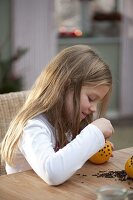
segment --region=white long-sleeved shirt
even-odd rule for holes
[[[85,162],[94,154],[105,145],[105,141],[104,137],[102,133],[96,126],[92,124],[88,125],[81,131],[79,135],[64,147],[55,153],[54,149],[56,145],[55,135],[54,137],[55,130],[54,128],[43,115],[40,115],[28,121],[23,131],[22,137],[20,138],[19,145],[19,149],[14,160],[14,166],[12,167],[6,164],[6,170],[8,175],[9,174],[28,170],[33,169],[44,181],[50,185],[56,185],[60,184],[64,182],[72,176],[78,169],[82,167]]]

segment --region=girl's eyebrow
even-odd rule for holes
[[[100,95],[99,93],[99,95],[95,93],[91,94],[90,93],[90,97],[93,99],[100,99],[101,100],[102,99]]]

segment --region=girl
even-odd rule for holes
[[[28,170],[32,168],[45,182],[51,185],[57,185],[62,183],[68,179],[94,154],[105,145],[105,139],[110,137],[114,131],[110,121],[102,117],[107,106],[108,98],[110,94],[112,85],[112,77],[109,68],[95,52],[86,45],[76,45],[65,49],[56,56],[44,70],[41,74],[30,92],[26,102],[11,124],[2,144],[2,155],[6,163],[6,170],[8,174]],[[97,119],[93,121],[93,114],[97,115]]]

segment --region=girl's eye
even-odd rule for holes
[[[94,100],[88,96],[88,100],[91,102]]]

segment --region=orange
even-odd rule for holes
[[[125,170],[127,174],[130,178],[133,178],[133,156],[131,157],[126,161],[125,166]]]
[[[88,160],[95,164],[102,164],[108,161],[110,157],[112,154],[112,147],[110,142],[108,141],[106,141],[105,144],[105,146],[101,149]]]

